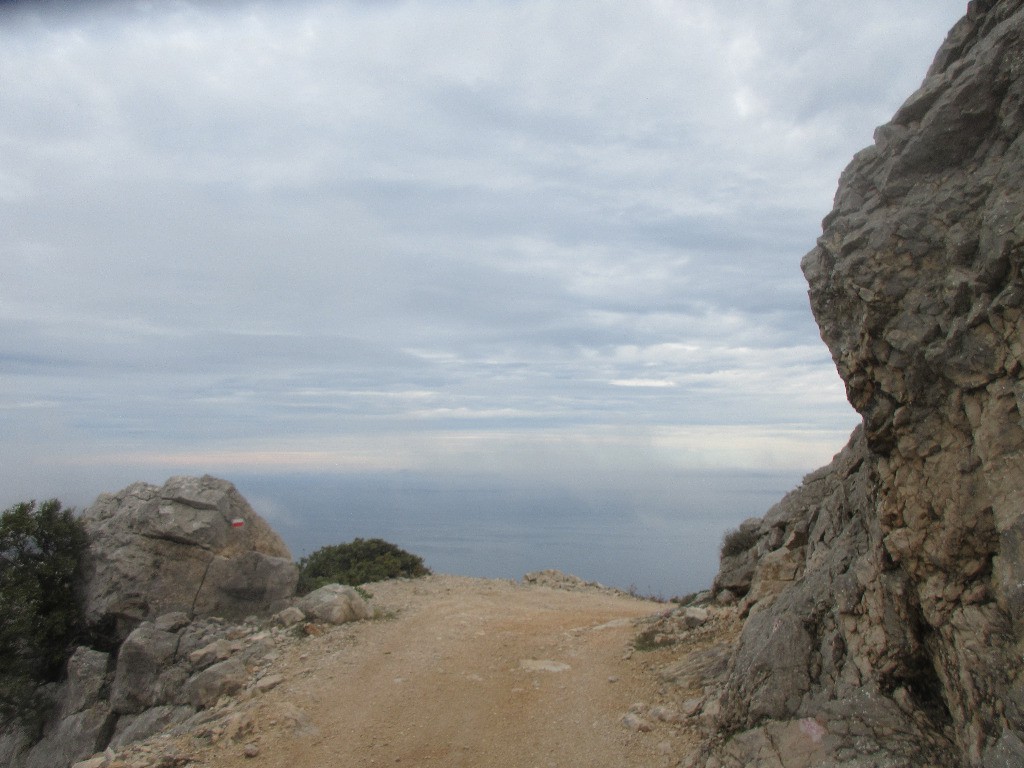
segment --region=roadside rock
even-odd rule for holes
[[[184,692],[190,704],[198,709],[209,707],[216,703],[221,696],[237,693],[243,686],[248,678],[247,671],[243,663],[236,658],[231,658],[215,664],[197,673],[185,683]]]
[[[116,717],[108,705],[100,704],[62,719],[49,730],[46,736],[28,751],[24,764],[25,768],[56,768],[69,765],[78,759],[92,754],[102,749],[108,743],[116,721]]]
[[[138,715],[130,716],[123,716],[118,720],[116,729],[109,745],[112,749],[117,749],[134,742],[143,740],[155,734],[168,729],[186,720],[195,714],[195,710],[191,706],[183,705],[161,705],[146,710]]]
[[[336,584],[328,584],[306,595],[299,600],[296,607],[300,609],[305,616],[332,624],[338,624],[372,618],[372,611],[366,602],[353,587]]]
[[[92,631],[105,650],[79,647],[67,662],[65,682],[48,687],[54,705],[39,740],[12,724],[0,733],[0,764],[14,768],[63,768],[111,745],[120,747],[196,717],[198,712],[241,692],[264,668],[280,646],[298,640],[267,619],[264,627],[256,617],[287,608],[293,598],[298,572],[280,538],[252,510],[229,482],[210,478],[172,478],[161,488],[138,483],[114,495],[103,495],[82,516],[90,541],[84,577],[83,594]],[[346,610],[363,618],[370,613],[366,603],[357,597],[344,603]],[[268,680],[262,691],[276,684]]]
[[[91,542],[85,569],[85,607],[87,620],[96,626],[114,621],[118,635],[125,637],[139,622],[174,611],[190,616],[217,615],[232,619],[280,610],[294,593],[298,573],[286,546],[229,482],[208,476],[170,478],[161,488],[139,482],[115,494],[103,494],[81,516]]]
[[[162,701],[170,691],[160,684],[174,660],[178,644],[178,635],[160,630],[146,622],[132,632],[120,647],[111,696],[111,703],[115,711],[122,714],[137,713]]]

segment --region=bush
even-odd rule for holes
[[[36,506],[34,501],[20,503],[4,511],[0,517],[0,715],[5,719],[15,716],[27,719],[43,705],[35,695],[39,684],[57,679],[83,627],[82,611],[74,587],[87,541],[81,522],[73,516],[73,510],[62,510],[60,501],[53,499]]]
[[[419,556],[415,556],[384,540],[355,538],[352,542],[324,547],[299,561],[300,573],[297,589],[299,595],[305,594],[329,583],[347,584],[352,586],[399,577],[421,577],[430,573]]]
[[[759,537],[757,529],[745,529],[741,528],[731,530],[724,535],[721,550],[721,557],[730,557],[742,554],[758,543],[757,542]]]

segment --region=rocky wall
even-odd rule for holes
[[[757,524],[756,545],[736,557],[755,563],[742,589],[749,614],[723,697],[722,733],[707,765],[1024,766],[1024,683],[1020,663],[1024,626],[1024,428],[1022,422],[1024,326],[1024,5],[1018,0],[970,3],[966,17],[951,31],[921,86],[846,169],[818,244],[803,260],[812,309],[863,425],[831,466],[813,475]],[[739,564],[724,560],[719,589]]]

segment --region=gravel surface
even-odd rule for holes
[[[686,730],[648,727],[637,703],[656,701],[658,683],[647,654],[632,651],[636,619],[666,610],[664,605],[597,588],[570,591],[504,581],[437,575],[418,580],[385,582],[367,586],[380,618],[328,629],[287,649],[267,672],[274,684],[247,702],[216,732],[182,746],[197,764],[222,768],[258,766],[298,768],[333,766],[574,766],[626,768],[677,764],[693,739]]]

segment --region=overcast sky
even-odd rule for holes
[[[464,2],[26,2],[0,5],[0,502],[97,492],[180,473],[401,470],[504,474],[525,479],[628,477],[655,468],[813,470],[841,447],[856,421],[809,311],[799,261],[820,233],[842,167],[919,84],[945,33],[964,11],[964,0],[750,1],[647,0],[468,0]]]

